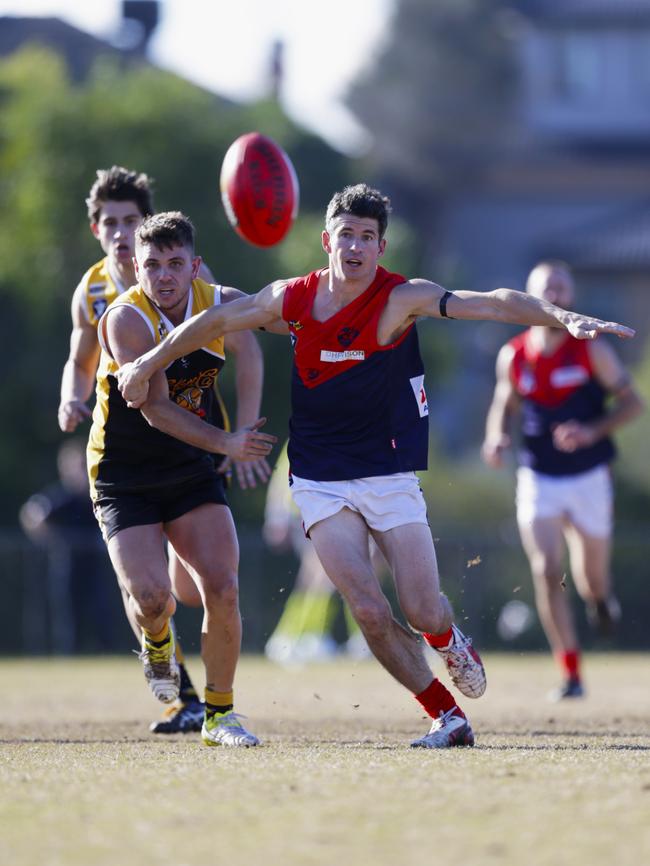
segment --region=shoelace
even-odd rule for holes
[[[245,733],[247,733],[239,721],[239,719],[246,719],[246,716],[232,711],[225,714],[214,714],[213,718],[219,720],[219,723],[223,724],[227,727],[240,730]]]
[[[146,642],[141,652],[137,653],[139,660],[148,662],[153,670],[162,669],[163,672],[168,669],[172,654],[171,641],[160,647],[156,647]]]

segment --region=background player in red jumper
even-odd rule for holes
[[[521,539],[531,566],[538,614],[563,676],[563,684],[550,694],[553,700],[582,696],[578,638],[565,585],[563,559],[567,546],[575,588],[586,604],[589,622],[603,633],[609,633],[620,616],[620,607],[613,593],[610,566],[612,523],[612,490],[609,464],[615,453],[609,434],[641,413],[643,405],[627,373],[611,346],[605,341],[580,342],[565,332],[537,325],[502,346],[497,361],[497,383],[488,416],[482,454],[488,464],[498,469],[503,463],[503,453],[511,444],[510,430],[514,415],[521,411],[521,441],[517,482],[517,516]],[[526,288],[529,294],[567,309],[574,302],[574,286],[569,267],[561,262],[540,262],[529,275]]]

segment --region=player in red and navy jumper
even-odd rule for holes
[[[378,344],[377,325],[392,290],[407,280],[378,266],[373,282],[362,294],[322,323],[310,315],[323,270],[289,281],[285,290],[282,316],[288,323],[294,347],[289,455],[292,473],[300,477],[321,481],[338,481],[426,469],[428,446],[428,408],[424,386],[424,370],[415,323],[388,345]]]
[[[574,582],[587,607],[588,620],[602,631],[610,630],[620,616],[620,608],[611,588],[610,561],[612,522],[612,492],[609,465],[616,452],[609,433],[641,412],[641,402],[626,372],[610,346],[602,341],[585,342],[550,327],[534,327],[514,338],[502,348],[497,363],[497,385],[488,417],[483,456],[490,465],[501,466],[503,450],[510,445],[509,425],[514,412],[520,413],[519,469],[517,479],[517,517],[523,544],[530,562],[539,616],[563,675],[563,684],[550,695],[555,700],[583,695],[578,640],[563,579],[563,558],[565,541],[568,548]],[[575,287],[567,265],[558,262],[542,262],[530,273],[527,288],[531,295],[567,308],[573,301]]]
[[[419,317],[497,320],[530,325],[553,325],[588,339],[603,331],[632,337],[632,329],[571,313],[516,291],[501,289],[486,293],[448,291],[427,279],[407,279],[378,267],[385,249],[389,202],[380,192],[360,183],[335,194],[328,206],[322,240],[328,266],[296,280],[280,280],[220,311],[209,310],[180,326],[160,345],[117,372],[122,394],[136,408],[146,397],[150,376],[214,335],[247,328],[276,326],[280,319],[287,323],[295,346],[290,436],[291,490],[323,568],[347,602],[374,655],[395,679],[411,691],[432,719],[430,732],[411,744],[420,748],[443,748],[474,743],[471,728],[453,696],[432,673],[413,631],[418,631],[442,655],[455,686],[468,697],[480,697],[486,686],[484,669],[475,650],[453,622],[452,608],[440,589],[434,546],[415,470],[425,469],[428,410],[415,324]],[[413,632],[405,629],[395,619],[370,563],[368,538],[371,533],[390,566],[402,611]]]

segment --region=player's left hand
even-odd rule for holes
[[[572,336],[578,339],[593,339],[603,332],[627,339],[634,337],[636,333],[634,329],[628,327],[615,322],[611,322],[589,317],[571,312],[567,312],[564,322],[566,328]]]
[[[591,445],[597,441],[598,436],[592,427],[574,420],[570,420],[559,424],[553,429],[553,444],[560,451],[570,453]]]
[[[271,476],[271,468],[265,458],[243,463],[226,457],[219,468],[221,474],[229,475],[234,471],[240,488],[244,490],[257,487],[258,482],[264,484],[268,482]]]

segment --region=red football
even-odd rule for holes
[[[299,189],[296,173],[289,158],[282,148],[271,139],[257,132],[253,132],[241,136],[234,141],[226,153],[222,165],[220,179],[221,196],[228,220],[239,235],[251,244],[262,247],[269,247],[281,241],[289,231],[298,211]]]

